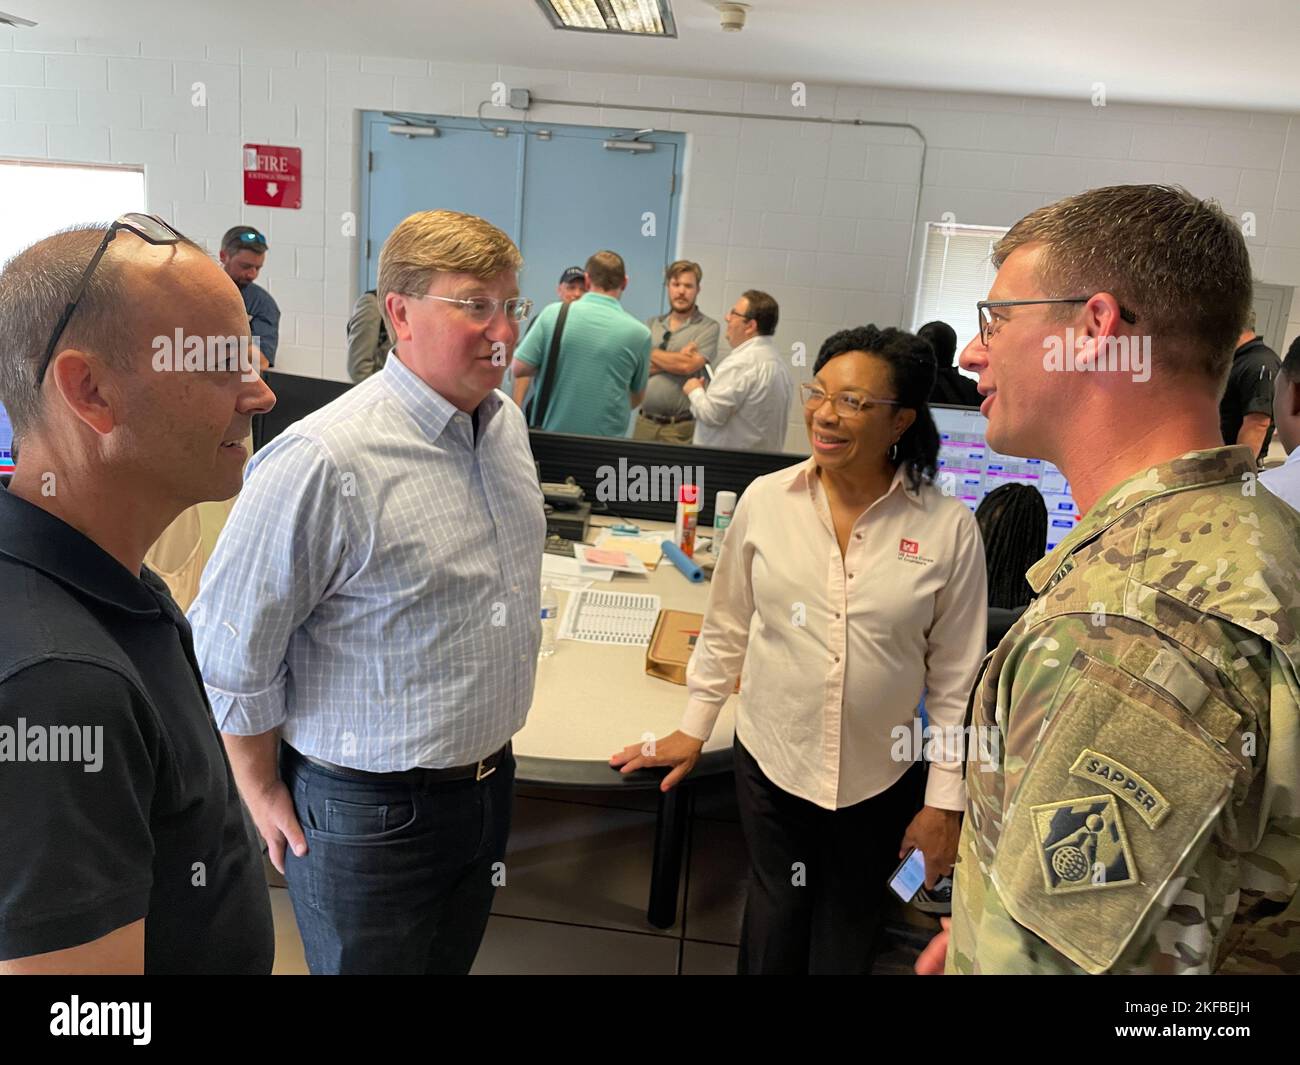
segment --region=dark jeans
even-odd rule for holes
[[[421,783],[356,780],[307,762],[285,746],[281,769],[307,840],[308,853],[300,859],[286,850],[286,877],[310,972],[314,974],[468,974],[483,936],[500,871],[510,829],[515,761],[507,752],[496,772],[480,781]]]
[[[923,802],[924,764],[914,765],[888,790],[849,807],[829,811],[787,792],[770,781],[737,738],[734,747],[739,816],[751,860],[738,963],[740,974],[869,974],[876,949],[888,878],[898,865],[902,835]]]

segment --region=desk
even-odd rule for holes
[[[639,771],[625,776],[609,766],[610,755],[650,733],[659,738],[678,729],[687,698],[687,688],[645,674],[645,647],[609,646],[557,639],[555,655],[539,660],[534,699],[524,728],[513,738],[518,783],[554,787],[608,789],[657,789],[664,771]],[[689,814],[691,778],[731,770],[735,698],[727,702],[691,776],[668,793],[659,793],[654,860],[647,917],[655,927],[667,927],[674,923],[685,830]],[[662,608],[704,613],[710,583],[691,584],[672,563],[664,560],[646,577],[616,574],[612,583],[593,582],[592,587],[659,595]],[[663,530],[669,539],[673,528],[665,523],[640,521],[642,530]],[[567,601],[567,593],[559,591],[561,614]],[[593,521],[593,539],[600,527]]]

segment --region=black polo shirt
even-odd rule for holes
[[[80,946],[144,917],[146,973],[268,974],[273,961],[274,935],[268,894],[261,865],[245,830],[234,779],[200,680],[189,626],[161,580],[146,568],[139,579],[89,539],[45,510],[0,490],[0,864],[0,960]]]
[[[1226,389],[1220,405],[1221,430],[1226,445],[1235,444],[1246,414],[1261,413],[1270,415],[1270,423],[1260,453],[1267,452],[1273,431],[1271,419],[1274,393],[1274,382],[1281,365],[1278,355],[1267,346],[1262,338],[1256,337],[1236,349]]]

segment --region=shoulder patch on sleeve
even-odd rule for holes
[[[1011,802],[990,871],[993,884],[1009,916],[1090,973],[1111,969],[1147,924],[1165,889],[1186,860],[1200,848],[1232,792],[1238,766],[1169,693],[1118,667],[1077,651],[1069,665],[1077,680],[1058,690],[1059,707],[1052,709]]]

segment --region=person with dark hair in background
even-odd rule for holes
[[[1274,383],[1280,364],[1278,356],[1255,331],[1257,322],[1256,312],[1252,308],[1248,312],[1245,327],[1238,338],[1226,386],[1220,400],[1220,422],[1225,445],[1241,444],[1250,447],[1257,464],[1268,450],[1273,432],[1272,416]]]
[[[783,452],[794,386],[781,354],[773,339],[780,311],[776,300],[765,292],[751,289],[743,293],[725,315],[727,341],[733,346],[707,387],[698,377],[688,378],[681,387],[694,417],[692,438],[695,445],[740,450]]]
[[[974,380],[962,374],[955,364],[957,336],[951,326],[942,321],[932,321],[919,328],[916,335],[929,343],[935,355],[937,371],[934,387],[929,398],[930,403],[978,408],[982,401]]]
[[[887,879],[908,848],[920,849],[934,877],[953,868],[964,796],[960,751],[934,752],[926,765],[919,750],[899,750],[898,729],[911,731],[923,689],[930,718],[939,729],[959,728],[985,644],[986,574],[978,527],[969,509],[934,485],[940,438],[926,403],[936,370],[930,346],[909,333],[867,326],[835,333],[822,345],[811,382],[801,386],[811,455],[805,462],[754,480],[740,500],[715,572],[700,634],[687,670],[688,701],[680,730],[658,740],[650,754],[638,742],[611,757],[624,773],[647,766],[672,766],[661,786],[666,792],[691,771],[739,675],[735,751],[738,804],[751,863],[738,966],[742,973],[869,973]]]
[[[975,512],[984,546],[988,578],[988,650],[994,648],[1035,596],[1025,577],[1026,571],[1043,556],[1046,539],[1048,516],[1042,495],[1030,485],[1009,482],[993,490],[980,503]]]
[[[1288,455],[1286,463],[1281,467],[1265,471],[1260,476],[1260,484],[1296,509],[1300,511],[1300,336],[1291,343],[1276,377],[1273,416],[1282,445]]]
[[[239,289],[244,303],[254,344],[264,360],[263,370],[274,365],[278,344],[280,310],[274,298],[262,287],[254,283],[265,263],[268,244],[266,238],[256,228],[240,225],[227,230],[223,236],[219,256],[221,266]]]

